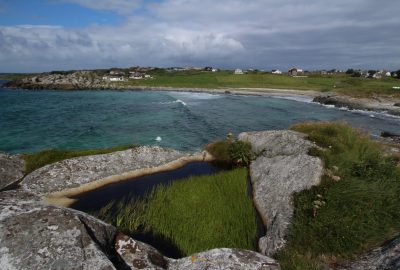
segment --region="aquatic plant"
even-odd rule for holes
[[[170,186],[160,185],[151,192],[147,198],[139,200],[133,199],[127,203],[113,203],[100,210],[96,215],[111,222],[126,233],[134,234],[138,232],[147,232],[166,239],[175,246],[185,255],[214,248],[223,247],[240,248],[254,250],[257,230],[256,215],[252,200],[247,193],[247,170],[243,168],[207,176],[193,177],[180,181],[173,182]],[[111,210],[116,214],[110,216]]]

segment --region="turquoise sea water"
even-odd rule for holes
[[[230,132],[237,134],[242,131],[284,129],[295,123],[316,120],[343,120],[376,136],[382,131],[400,132],[400,119],[370,112],[352,112],[326,107],[308,102],[267,97],[224,95],[216,95],[205,93],[191,93],[155,91],[33,91],[0,89],[0,151],[15,153],[28,153],[50,148],[77,149],[109,147],[124,144],[158,145],[184,150],[196,150],[213,140],[224,137]],[[157,136],[162,141],[156,141]]]

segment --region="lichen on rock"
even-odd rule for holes
[[[24,176],[25,164],[24,160],[19,157],[16,155],[11,155],[3,153],[0,153],[0,190],[18,181]]]
[[[292,131],[283,130],[283,131],[247,132],[239,134],[239,139],[243,141],[247,141],[251,143],[253,152],[258,156],[250,165],[250,176],[253,189],[253,199],[256,207],[266,227],[266,235],[260,238],[259,243],[259,248],[262,254],[269,256],[273,255],[285,246],[289,225],[293,217],[294,210],[293,199],[293,194],[312,187],[319,184],[323,171],[323,162],[317,157],[309,156],[307,153],[310,148],[316,146],[311,142],[307,141],[304,134]]]

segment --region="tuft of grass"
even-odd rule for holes
[[[204,148],[218,160],[216,161],[248,165],[252,159],[251,144],[248,142],[244,142],[239,140],[235,140],[228,138],[228,139],[216,141],[209,144]]]
[[[101,149],[79,150],[64,150],[54,149],[46,150],[31,154],[25,154],[22,156],[25,161],[25,172],[29,173],[37,169],[49,164],[57,162],[63,160],[75,157],[93,155],[111,153],[111,152],[120,151],[136,147],[136,145],[122,145],[124,146],[119,146],[108,148]]]
[[[304,269],[323,268],[323,265],[338,263],[355,257],[378,246],[400,233],[400,173],[393,158],[384,154],[383,148],[379,143],[372,141],[365,135],[343,123],[307,123],[293,126],[292,129],[307,134],[309,140],[316,142],[323,150],[312,149],[312,154],[320,156],[324,161],[327,168],[340,177],[340,181],[334,181],[329,174],[325,175],[322,180],[322,184],[297,194],[294,199],[295,211],[294,219],[289,232],[287,247],[277,255],[284,269]],[[315,204],[317,200],[325,202],[321,207],[315,208]]]
[[[256,215],[252,200],[247,193],[247,169],[239,168],[234,170],[207,176],[191,177],[185,180],[173,182],[170,186],[161,185],[155,188],[146,199],[137,200],[133,199],[128,204],[114,203],[99,211],[96,215],[111,222],[123,231],[133,234],[139,231],[150,232],[154,235],[161,236],[177,247],[183,255],[187,255],[214,248],[223,247],[240,248],[254,250],[257,230]],[[109,214],[112,207],[114,215]]]

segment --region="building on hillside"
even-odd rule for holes
[[[282,74],[282,71],[278,70],[272,70],[272,72],[270,73],[274,74],[278,74],[278,75]]]
[[[112,68],[109,73],[111,75],[124,75],[125,73],[122,69],[116,68]]]
[[[296,68],[292,68],[288,70],[288,74],[291,76],[297,76],[303,73],[303,70],[301,69]]]
[[[129,78],[132,79],[136,79],[134,80],[141,79],[145,78],[145,74],[137,72],[134,72],[133,74],[132,72]]]
[[[122,76],[103,76],[103,80],[106,81],[114,82],[125,81],[125,78]]]
[[[240,75],[244,74],[242,69],[235,69],[234,74]]]

